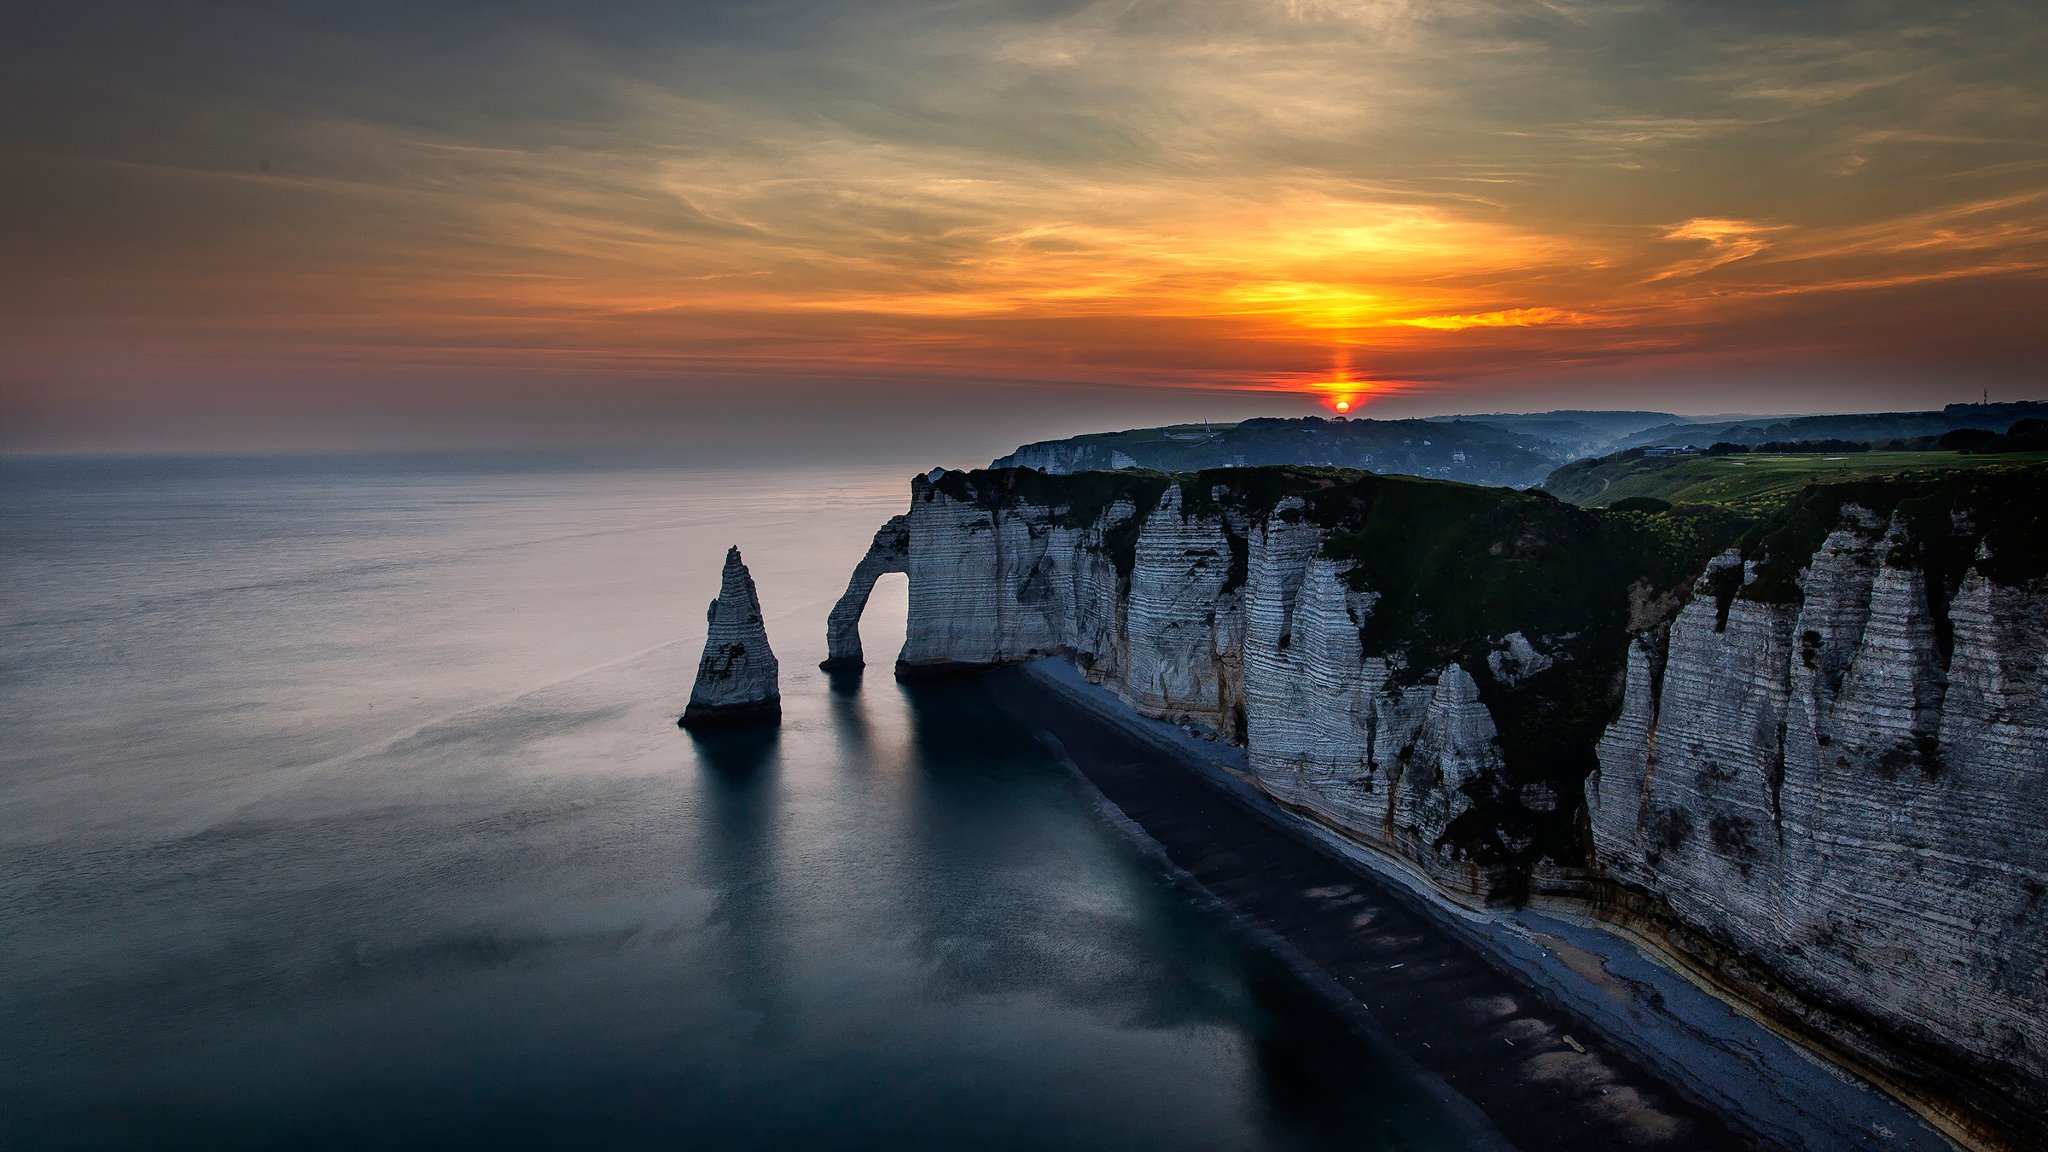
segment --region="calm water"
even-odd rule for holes
[[[887,674],[905,612],[900,576],[878,589],[864,636],[876,669],[835,687],[816,671],[825,613],[876,524],[904,504],[905,477],[844,471],[712,474],[507,461],[384,460],[0,465],[0,1144],[6,1147],[1187,1148],[1454,1148],[1449,1125],[1371,1049],[1329,1023],[1289,978],[1117,836],[1065,772],[974,685],[905,690]],[[758,580],[782,667],[786,722],[772,734],[705,744],[674,728],[702,640],[703,613],[726,544],[741,545]]]

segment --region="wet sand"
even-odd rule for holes
[[[1529,911],[1492,913],[1455,908],[1385,862],[1284,812],[1244,783],[1242,752],[1138,715],[1058,659],[990,673],[990,686],[1009,709],[1040,732],[1099,793],[1126,830],[1149,845],[1183,881],[1219,902],[1290,961],[1360,1027],[1376,1034],[1512,1146],[1525,1150],[1794,1148],[1802,1150],[1947,1148],[1947,1144],[1903,1107],[1793,1046],[1646,957],[1621,938],[1568,914]]]

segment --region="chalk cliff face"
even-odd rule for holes
[[[2048,1134],[2048,931],[2048,591],[2038,578],[2000,584],[1993,558],[2021,540],[1995,540],[1975,522],[1995,512],[1960,500],[1922,509],[1920,526],[1904,511],[1842,500],[1832,529],[1795,576],[1796,593],[1781,600],[1697,595],[1668,627],[1633,642],[1622,715],[1599,745],[1600,768],[1587,790],[1597,865],[1649,900],[1671,932],[1665,942],[1713,967],[1744,966],[1780,1012],[1826,1018],[1831,1038],[1855,1054],[1912,1081],[1935,1079],[1967,1108],[2032,1115],[2031,1140]]]
[[[1618,698],[1633,576],[1614,563],[1583,574],[1577,545],[1666,571],[1660,579],[1682,587],[1681,569],[1656,554],[1673,550],[1618,517],[1601,517],[1537,495],[1349,473],[1264,469],[1168,476],[1138,473],[1049,476],[1022,469],[946,474],[915,480],[910,512],[879,533],[832,622],[833,653],[846,652],[871,575],[900,561],[910,576],[910,620],[898,670],[907,676],[1066,653],[1146,714],[1197,726],[1246,746],[1261,785],[1276,798],[1421,868],[1450,893],[1478,902],[1521,899],[1530,885],[1569,881],[1558,868],[1584,860],[1576,796],[1593,765],[1592,744]],[[1446,518],[1451,542],[1403,552],[1413,522]],[[1576,756],[1549,755],[1560,731],[1579,734]],[[1428,634],[1443,620],[1452,642]]]
[[[779,666],[769,647],[755,585],[737,547],[729,548],[722,571],[720,595],[707,607],[708,635],[689,703],[679,723],[685,727],[748,722],[772,721],[780,717]]]
[[[1972,485],[1834,485],[1763,524],[1711,512],[1597,513],[1533,495],[1399,478],[1293,469],[1051,476],[1020,468],[917,478],[909,512],[882,530],[860,571],[907,570],[911,613],[898,671],[910,675],[1064,653],[1143,713],[1197,726],[1245,746],[1256,783],[1276,800],[1411,866],[1452,897],[1479,903],[1574,895],[1650,934],[1777,1016],[1937,1101],[1957,1123],[1990,1140],[2036,1139],[2048,1093],[2048,607],[2032,501]],[[834,614],[835,657],[859,619],[857,604]],[[2048,472],[2003,482],[2038,494]],[[847,596],[863,602],[873,576],[857,573]]]

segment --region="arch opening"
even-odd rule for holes
[[[887,522],[876,533],[867,552],[856,567],[843,594],[830,613],[827,624],[827,657],[820,667],[828,671],[844,671],[865,667],[861,622],[877,582],[885,574],[908,573],[909,537],[907,517],[899,515]],[[907,616],[907,580],[902,598]]]

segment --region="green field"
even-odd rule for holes
[[[2048,461],[2048,453],[1971,454],[1942,451],[1900,451],[1833,454],[1746,455],[1619,459],[1614,457],[1576,463],[1556,471],[1543,486],[1559,498],[1587,506],[1606,506],[1628,498],[1653,498],[1676,504],[1713,504],[1757,516],[1781,506],[1811,481],[1926,476],[1962,469],[2007,469]]]

